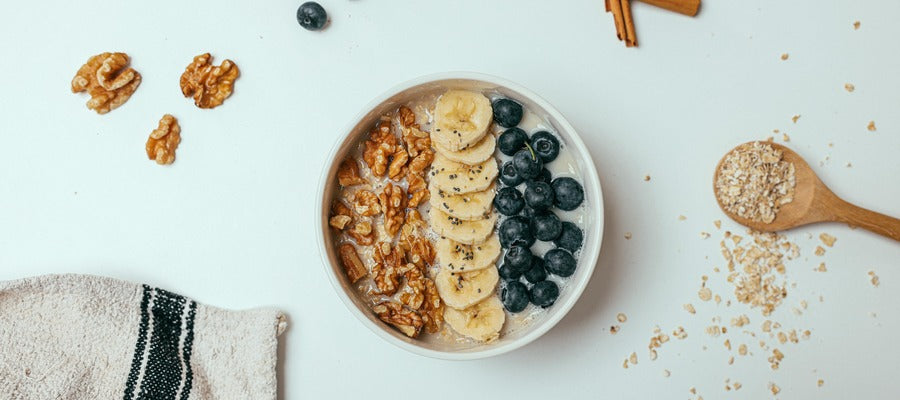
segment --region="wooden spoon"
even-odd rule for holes
[[[720,208],[732,219],[739,223],[755,230],[767,232],[779,231],[818,222],[843,222],[853,226],[861,227],[875,233],[900,241],[900,220],[856,206],[843,200],[834,194],[817,176],[806,161],[791,149],[776,143],[765,142],[775,149],[782,151],[784,160],[794,164],[796,183],[793,201],[782,206],[771,223],[759,222],[744,218],[727,210],[716,195]],[[715,182],[725,157],[717,165],[713,181],[715,194]]]

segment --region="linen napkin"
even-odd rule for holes
[[[157,288],[98,276],[67,274],[41,276],[17,280],[0,282],[0,399],[121,399],[126,400],[275,399],[277,391],[276,376],[277,338],[286,328],[285,317],[279,311],[271,309],[231,311],[203,305],[183,296]]]

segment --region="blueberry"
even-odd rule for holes
[[[543,241],[552,241],[558,238],[562,231],[562,223],[556,215],[551,212],[546,212],[548,213],[533,217],[532,223],[533,225],[536,239]]]
[[[518,185],[525,180],[519,174],[515,166],[514,165],[513,161],[507,161],[501,168],[500,175],[500,179],[506,186],[514,187]]]
[[[579,206],[584,200],[584,191],[582,186],[572,178],[568,177],[563,177],[553,180],[552,185],[555,196],[555,205],[562,210],[569,211],[573,210]]]
[[[552,281],[545,280],[535,284],[531,289],[530,294],[530,299],[533,304],[545,308],[553,305],[559,296],[559,287]]]
[[[538,176],[534,178],[534,181],[539,182],[544,182],[548,184],[550,184],[552,180],[552,177],[550,171],[545,168],[543,169],[542,169]]]
[[[531,224],[528,218],[521,216],[513,216],[506,219],[501,223],[498,229],[498,235],[503,248],[509,248],[514,245],[519,245],[529,247],[534,244],[535,240]]]
[[[514,127],[506,130],[501,134],[497,140],[497,145],[502,153],[509,156],[513,156],[517,151],[523,148],[528,140],[526,132],[519,128]]]
[[[554,241],[554,243],[557,247],[565,249],[573,253],[577,251],[581,248],[583,241],[583,231],[571,222],[562,222],[561,233]]]
[[[533,179],[539,175],[543,167],[543,163],[540,158],[535,155],[531,150],[526,148],[518,151],[514,156],[512,162],[518,172],[518,175],[524,179]]]
[[[512,282],[508,282],[502,290],[500,297],[505,309],[513,313],[518,313],[525,309],[529,303],[530,297],[529,292],[526,286],[520,282],[514,281]]]
[[[534,256],[532,259],[531,268],[523,274],[526,280],[531,283],[536,283],[542,281],[546,279],[548,275],[544,266],[545,264],[544,260],[538,256]]]
[[[576,266],[575,258],[566,250],[557,248],[549,251],[544,255],[545,264],[548,272],[561,277],[569,277],[575,272]]]
[[[504,257],[504,265],[510,265],[508,266],[520,274],[521,274],[530,269],[533,255],[529,248],[518,245],[514,245],[509,248]]]
[[[498,269],[499,276],[506,281],[517,281],[522,275],[522,273],[516,270],[507,264],[502,264]]]
[[[542,210],[550,208],[553,204],[554,200],[554,191],[549,183],[531,181],[533,182],[529,182],[524,193],[524,202],[531,208],[537,210]]]
[[[323,29],[326,24],[328,19],[327,14],[323,7],[318,3],[310,1],[302,4],[297,11],[297,19],[300,25],[304,28],[311,31],[317,31]]]
[[[523,109],[521,105],[513,100],[503,98],[495,101],[492,104],[494,120],[501,126],[507,128],[513,127],[519,124],[523,116]]]
[[[521,213],[521,215],[526,217],[530,220],[533,220],[535,217],[546,214],[551,211],[549,211],[545,209],[537,210],[530,207],[526,205],[523,209]]]
[[[545,131],[540,131],[532,135],[530,142],[532,148],[538,156],[542,159],[544,163],[548,163],[556,159],[559,153],[560,147],[559,141],[552,133]]]
[[[494,199],[493,203],[495,207],[502,215],[511,216],[518,214],[525,207],[525,202],[519,190],[514,187],[504,187],[498,191]]]

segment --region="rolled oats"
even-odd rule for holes
[[[833,236],[829,234],[825,233],[823,233],[819,235],[820,240],[827,246],[829,247],[833,247],[837,239]]]
[[[716,176],[716,194],[720,203],[726,211],[757,222],[771,223],[782,206],[793,201],[795,182],[795,168],[793,164],[783,160],[782,151],[774,149],[771,145],[759,142],[742,144],[724,158]]]

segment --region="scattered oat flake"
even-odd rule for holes
[[[779,369],[780,362],[784,359],[784,355],[782,352],[777,349],[773,349],[772,357],[771,355],[768,359],[771,369],[775,370]]]
[[[742,327],[750,323],[749,317],[745,315],[740,315],[739,317],[733,318],[732,317],[731,324],[732,326],[737,327]]]
[[[739,382],[734,382],[733,385],[734,390],[739,390],[742,386],[743,385]]]
[[[819,235],[820,240],[827,246],[832,248],[837,239],[833,236],[829,234],[825,233],[823,233]]]
[[[827,270],[826,266],[824,262],[823,262],[815,269],[819,272],[826,272]]]
[[[630,240],[632,238],[632,234],[631,232],[627,232],[624,234],[624,238],[627,240]]]
[[[621,323],[623,323],[627,321],[627,316],[623,313],[618,313],[617,316],[617,320]]]
[[[880,280],[878,276],[879,275],[876,275],[874,271],[869,271],[868,274],[871,278],[870,280],[871,284],[875,287],[878,287],[880,284]]]
[[[693,305],[689,303],[685,304],[684,303],[683,307],[688,313],[692,314],[696,314],[696,311]]]
[[[706,239],[710,237],[711,235],[709,233],[705,232],[700,232],[700,235],[701,239]]]
[[[715,185],[715,195],[725,211],[753,221],[771,223],[782,206],[793,201],[794,190],[796,181],[794,164],[784,160],[782,151],[767,143],[751,142],[739,146],[725,156],[716,172]]]
[[[712,325],[706,328],[706,333],[711,336],[714,337],[718,337],[722,332],[721,327],[717,325]]]
[[[618,325],[614,325],[610,327],[610,333],[614,335],[615,334],[620,330],[620,327]]]
[[[717,220],[713,221],[714,226],[718,229],[721,229],[721,220]]]
[[[748,350],[746,344],[740,344],[738,348],[738,353],[743,356],[746,355]]]
[[[635,351],[629,357],[629,359],[628,359],[631,364],[634,365],[638,364],[638,359]]]
[[[712,297],[712,293],[710,289],[706,287],[702,287],[698,292],[698,297],[703,301],[709,301]]]
[[[645,181],[650,181],[651,179],[650,175],[645,175],[643,179]]]
[[[795,115],[791,118],[792,120],[792,122],[796,124],[799,119],[802,116],[800,115]]]
[[[818,379],[817,384],[818,387],[822,387],[824,384],[824,380],[822,379]],[[858,22],[857,23],[858,25]]]
[[[787,53],[783,53],[783,55],[782,53],[780,57],[781,59],[782,60],[787,60],[789,58],[789,54]]]
[[[687,219],[686,218],[684,215],[679,215],[678,218],[679,221],[683,221]]]
[[[773,395],[776,395],[781,392],[779,391],[781,390],[779,386],[774,383],[770,383],[769,388],[770,386],[770,390]]]
[[[845,166],[848,168],[851,168],[852,167],[852,163],[851,162],[847,162]]]
[[[868,130],[873,132],[876,131],[875,121],[869,121],[867,128]]]
[[[847,92],[852,92],[855,90],[855,86],[852,84],[850,83],[846,83],[845,82],[844,87]]]
[[[663,376],[667,378],[671,376],[671,372],[670,371],[666,369],[667,370],[663,370]]]
[[[825,250],[823,247],[819,246],[817,246],[815,250],[815,255],[818,256],[822,256],[825,254]]]
[[[788,134],[787,133],[783,133],[782,140],[785,142],[789,142],[790,140],[790,138]]]

